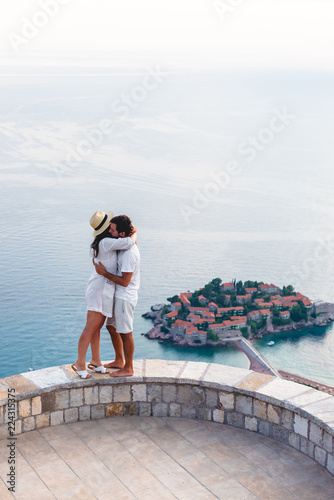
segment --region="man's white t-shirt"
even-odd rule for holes
[[[138,292],[140,285],[140,253],[136,244],[127,250],[119,251],[118,258],[118,274],[122,275],[122,272],[132,272],[133,274],[130,282],[128,286],[124,287],[120,285],[116,285],[115,297],[125,300],[135,302],[138,300]]]

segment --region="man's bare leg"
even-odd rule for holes
[[[104,364],[105,369],[106,368],[116,368],[121,369],[124,367],[123,348],[123,342],[120,334],[116,332],[115,328],[111,325],[107,325],[107,329],[110,334],[111,339],[115,352],[115,359],[113,362]]]
[[[132,332],[125,334],[120,334],[122,339],[123,343],[125,362],[124,368],[110,374],[113,377],[120,377],[133,376],[134,374],[133,365],[134,343]]]

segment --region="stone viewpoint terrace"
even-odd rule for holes
[[[80,380],[68,365],[29,372],[0,380],[0,437],[1,441],[0,498],[14,498],[7,488],[9,442],[14,442],[16,471],[14,497],[20,499],[74,498],[167,499],[209,499],[213,498],[246,499],[334,499],[334,470],[333,447],[334,425],[334,397],[304,385],[244,369],[215,364],[157,360],[135,360],[135,377],[118,379],[96,374],[89,380]],[[15,395],[15,436],[9,434],[8,389]]]

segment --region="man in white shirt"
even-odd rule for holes
[[[140,284],[140,255],[137,245],[133,245],[130,249],[123,251],[119,251],[118,258],[118,271],[119,275],[108,273],[102,263],[94,264],[97,272],[116,284],[114,307],[114,316],[107,319],[106,325],[111,337],[112,342],[115,350],[115,361],[105,365],[106,368],[118,368],[118,370],[111,373],[111,377],[116,377],[133,376],[133,355],[134,351],[133,328],[133,319],[135,307],[138,299],[138,292]],[[114,238],[124,238],[132,234],[134,229],[130,219],[124,215],[111,218],[110,228],[110,232]]]

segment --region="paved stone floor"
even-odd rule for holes
[[[79,422],[32,431],[18,436],[16,443],[17,475],[17,488],[15,498],[24,500],[35,499],[80,499],[123,500],[127,499],[162,500],[172,499],[193,500],[226,499],[245,500],[258,499],[287,500],[291,499],[312,500],[334,499],[334,478],[312,460],[291,448],[272,439],[257,434],[216,423],[181,419],[144,417],[113,417],[108,419]],[[0,499],[14,498],[5,487],[6,475],[9,471],[7,440],[1,441]]]

